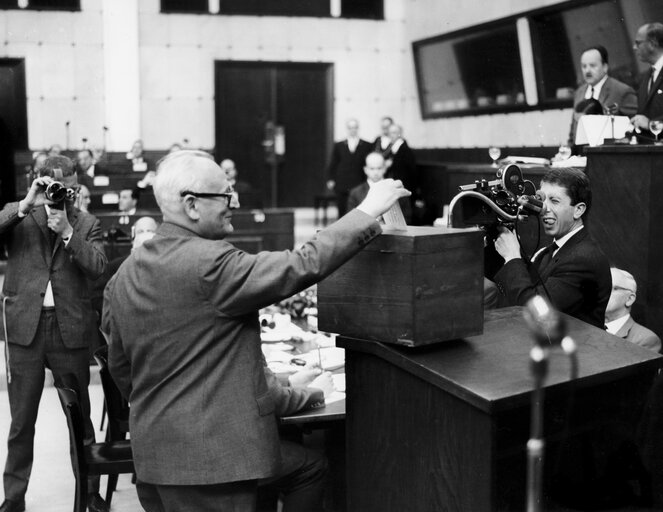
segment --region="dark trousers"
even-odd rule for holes
[[[206,512],[254,512],[256,508],[256,494],[257,484],[256,480],[207,485],[161,485],[144,483],[139,480],[136,484],[137,493],[143,509],[147,512],[181,512],[185,511]]]
[[[22,502],[26,492],[31,472],[33,460],[35,425],[45,377],[45,368],[50,368],[56,381],[66,374],[71,374],[76,379],[83,416],[85,423],[86,443],[94,443],[94,430],[90,417],[90,402],[88,393],[89,375],[89,354],[87,348],[71,349],[65,347],[59,330],[55,312],[43,310],[41,314],[39,325],[34,339],[29,346],[22,346],[9,343],[8,389],[11,417],[11,423],[8,441],[8,451],[4,474],[4,486],[5,498]],[[99,480],[97,476],[88,482],[89,492],[98,492]]]
[[[328,465],[325,456],[320,452],[306,448],[298,443],[281,439],[280,443],[281,463],[278,474],[272,478],[260,480],[260,486],[268,486],[276,488],[281,494],[283,506],[282,512],[318,512],[323,510],[322,500],[326,477],[328,472]]]

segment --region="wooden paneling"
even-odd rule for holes
[[[588,160],[587,172],[591,181],[593,202],[588,221],[589,229],[613,265],[633,273],[638,285],[638,297],[633,309],[633,315],[637,320],[656,332],[659,336],[663,335],[663,264],[663,202],[660,198],[660,192],[663,188],[663,146],[605,146],[586,149]]]

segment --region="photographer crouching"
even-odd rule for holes
[[[11,420],[4,477],[5,500],[0,507],[0,512],[22,512],[25,508],[25,496],[32,468],[35,425],[45,377],[45,368],[50,368],[56,381],[67,375],[75,378],[85,423],[86,442],[94,443],[94,430],[90,419],[88,342],[96,336],[96,325],[87,285],[87,278],[93,279],[101,275],[107,263],[103,248],[99,221],[94,216],[76,209],[73,204],[78,186],[73,161],[63,156],[47,157],[37,170],[37,175],[23,201],[6,204],[0,213],[0,233],[6,236],[8,251],[8,261],[3,290],[3,313],[5,320],[5,351]],[[93,511],[107,511],[108,507],[98,493],[99,477],[89,480],[88,510]]]
[[[542,179],[540,189],[545,195],[544,203],[545,209],[540,215],[545,234],[555,237],[553,243],[537,252],[529,265],[522,258],[520,244],[515,233],[504,227],[499,228],[500,233],[495,242],[495,248],[506,262],[495,275],[494,280],[501,295],[499,303],[503,306],[525,305],[535,294],[546,296],[555,308],[590,324],[603,328],[605,311],[611,292],[611,278],[609,262],[597,243],[590,236],[584,223],[591,206],[591,194],[589,178],[581,170],[573,168],[552,168]]]

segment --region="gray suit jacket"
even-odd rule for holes
[[[615,335],[658,353],[661,351],[661,340],[654,332],[643,326],[635,322],[631,316],[622,327]]]
[[[600,91],[598,101],[605,107],[609,107],[616,102],[619,108],[619,115],[634,116],[638,108],[638,98],[635,90],[631,87],[609,76]],[[583,115],[573,111],[569,137],[569,144],[574,146],[578,119]],[[574,107],[584,100],[588,85],[584,84],[575,90],[574,101]]]
[[[62,240],[58,235],[54,248],[50,245],[51,230],[47,226],[47,215],[44,206],[35,208],[25,218],[18,217],[18,203],[8,203],[0,212],[0,232],[6,236],[9,258],[3,289],[6,305],[8,338],[10,343],[26,346],[32,342],[37,329],[47,283],[51,281],[59,327],[65,346],[69,348],[84,348],[97,336],[96,315],[92,307],[86,278],[94,279],[101,275],[106,265],[99,221],[94,216],[73,208],[67,208],[68,219],[73,229],[73,236],[65,248]]]
[[[130,423],[132,444],[138,479],[155,484],[200,485],[270,477],[278,468],[279,446],[274,415],[275,405],[265,379],[259,332],[258,309],[283,299],[322,279],[360,250],[380,233],[379,224],[356,209],[323,231],[297,251],[244,253],[225,241],[204,239],[185,229],[166,222],[160,226],[154,238],[132,253],[109,283],[105,293],[103,326],[110,333],[109,362],[110,370],[119,387],[131,403]]]

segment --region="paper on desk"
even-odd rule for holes
[[[319,362],[318,356],[320,358],[323,370],[330,371],[343,367],[345,359],[344,349],[337,347],[327,347],[319,349],[319,353],[315,350],[305,354],[300,354],[294,357],[304,360],[308,364],[315,364]]]
[[[344,400],[346,396],[344,392],[336,391],[334,391],[330,396],[326,397],[325,398],[325,404],[328,405],[335,402],[342,400]]]
[[[345,373],[340,373],[342,374],[332,374],[332,378],[333,384],[335,390],[341,392],[345,392],[346,388],[345,377]]]

